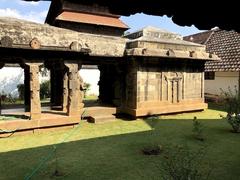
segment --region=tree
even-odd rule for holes
[[[40,84],[40,99],[43,99],[51,97],[50,96],[50,81],[48,80],[46,81],[45,81]]]
[[[225,107],[227,112],[227,116],[225,117],[227,121],[232,127],[233,132],[236,133],[240,133],[240,98],[239,91],[236,86],[233,93],[229,86],[228,91],[229,92],[225,92],[223,91],[225,99]]]
[[[17,87],[18,89],[19,99],[22,100],[24,99],[24,84],[18,84]]]

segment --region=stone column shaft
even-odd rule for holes
[[[80,115],[82,111],[83,106],[81,94],[80,89],[81,83],[79,73],[78,75],[79,66],[78,64],[73,62],[74,63],[67,62],[65,64],[68,70],[68,74],[67,72],[68,78],[68,100],[67,109],[67,113],[69,116]]]
[[[69,92],[68,91],[68,74],[69,73],[65,72],[63,80],[63,111],[66,112],[67,111],[68,99]]]
[[[2,105],[2,101],[1,103],[2,100],[0,96],[0,114],[1,116],[2,106],[1,108]],[[0,62],[0,69],[4,66],[4,65],[5,64]],[[1,94],[0,93],[0,95],[1,95]]]
[[[30,73],[29,66],[26,66],[24,69],[24,98],[25,112],[30,112],[30,100],[31,102],[30,97]]]
[[[38,63],[27,63],[28,67],[29,65],[30,83],[30,119],[37,119],[41,118],[41,108],[40,95],[39,90],[40,92],[39,75],[39,66],[42,64]]]

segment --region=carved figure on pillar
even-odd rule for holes
[[[82,98],[80,94],[80,83],[79,76],[78,72],[79,68],[77,63],[70,63],[68,62],[64,64],[68,67],[68,98],[67,113],[69,116],[76,115],[80,115],[83,107]]]
[[[78,72],[78,76],[80,87],[79,91],[80,95],[79,93],[80,97],[80,99],[81,101],[84,97],[84,92],[86,89],[84,85],[84,82],[82,78]]]

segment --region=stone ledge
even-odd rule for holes
[[[168,105],[156,107],[146,108],[140,108],[136,109],[124,108],[119,109],[118,112],[125,113],[126,113],[134,117],[139,117],[143,116],[154,115],[159,114],[157,115],[172,113],[178,113],[182,112],[195,111],[207,109],[208,105],[207,103],[189,104],[185,103],[187,104],[177,105]]]

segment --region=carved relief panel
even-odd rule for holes
[[[177,103],[181,101],[182,100],[183,84],[183,75],[182,73],[174,72],[167,72],[169,73],[165,73],[164,78],[165,78],[166,88],[166,100],[171,103]]]

